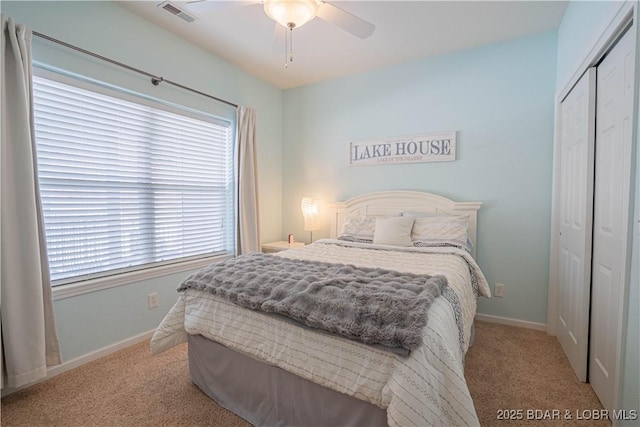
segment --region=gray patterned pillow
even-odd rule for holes
[[[413,227],[411,236],[414,246],[452,246],[464,248],[470,251],[468,235],[468,216],[464,215],[460,216],[436,216],[432,217],[416,218]]]
[[[338,235],[338,239],[348,241],[352,241],[366,243],[372,243],[375,230],[376,217],[362,216],[350,216],[345,218],[340,232]]]

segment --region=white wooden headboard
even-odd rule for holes
[[[436,194],[416,191],[385,191],[383,192],[375,192],[357,196],[343,202],[337,202],[329,203],[329,208],[331,221],[330,238],[336,238],[341,228],[345,217],[353,215],[380,216],[395,216],[405,212],[441,213],[452,215],[469,215],[469,237],[473,243],[472,255],[475,259],[477,243],[477,213],[483,202],[457,202]]]

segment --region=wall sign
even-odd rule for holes
[[[350,166],[408,163],[456,161],[456,131],[387,138],[374,140],[355,141],[350,143]]]

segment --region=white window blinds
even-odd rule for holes
[[[34,101],[38,170],[51,274],[54,285],[165,263],[234,252],[235,228],[235,201],[233,132],[230,123],[203,115],[201,117],[146,100],[132,102],[127,98],[34,76]]]

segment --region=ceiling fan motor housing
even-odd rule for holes
[[[317,14],[320,3],[318,0],[264,0],[264,7],[265,13],[272,19],[284,27],[292,30],[301,26],[313,19]]]

